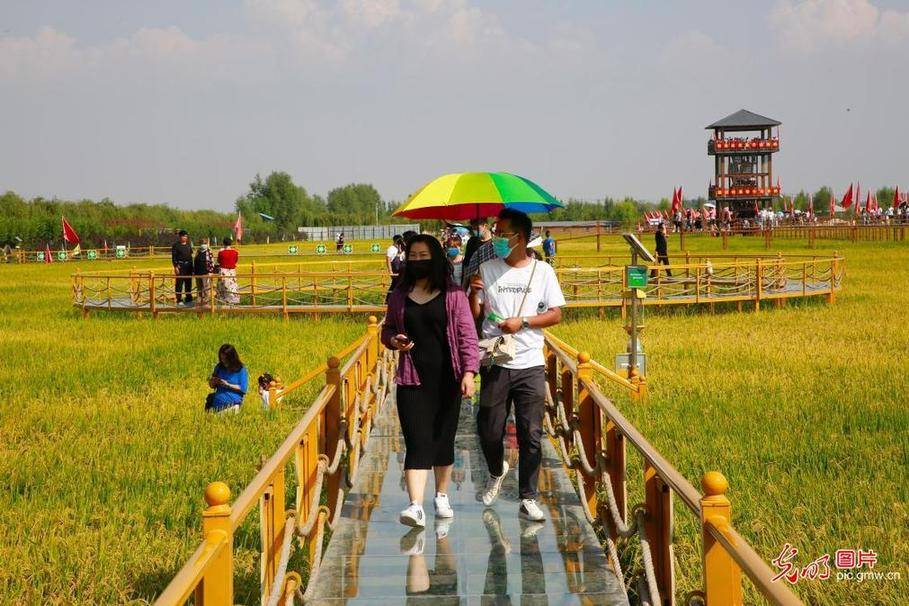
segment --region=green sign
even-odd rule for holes
[[[343,252],[346,254],[350,254],[353,252],[353,248],[351,244],[345,244],[343,247]]]
[[[45,260],[45,253],[43,252],[37,252],[37,261],[42,262]]]
[[[296,255],[298,251],[298,247],[295,245],[290,245],[288,248],[288,253],[292,255]]]
[[[87,251],[87,258],[90,260],[95,260],[97,257],[97,252],[94,250],[91,250]]]
[[[633,265],[631,266],[626,266],[626,279],[628,288],[643,288],[647,286],[648,282],[647,266]]]
[[[64,251],[58,251],[57,255],[57,259],[61,261],[65,261],[67,258],[67,253]]]
[[[381,249],[380,250],[380,245],[377,243],[373,243],[370,249],[372,253],[379,253]]]
[[[119,258],[125,258],[126,256],[126,249],[124,248],[118,247],[116,251],[116,257]]]
[[[321,255],[325,254],[326,252],[326,247],[324,244],[320,244],[316,246],[315,250],[316,254]]]

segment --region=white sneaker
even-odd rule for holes
[[[545,515],[536,502],[535,499],[522,499],[520,509],[520,517],[536,522],[542,522],[546,519]]]
[[[436,494],[434,501],[436,516],[440,518],[454,518],[454,513],[452,508],[450,505],[449,499],[447,494],[437,493]]]
[[[400,512],[399,521],[406,526],[417,527],[425,527],[425,516],[424,511],[421,505],[417,503],[411,503],[407,508]]]
[[[502,468],[502,475],[497,477],[491,475],[487,481],[486,487],[482,497],[482,501],[485,506],[490,506],[496,501],[501,485],[509,470],[509,466],[507,461],[503,461]]]

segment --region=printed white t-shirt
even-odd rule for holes
[[[562,306],[566,303],[554,270],[549,264],[534,260],[523,267],[511,267],[504,260],[496,258],[480,265],[480,274],[484,284],[483,299],[483,321],[482,328],[483,338],[499,336],[503,333],[488,317],[491,311],[503,319],[514,317],[531,317]],[[516,355],[513,360],[500,366],[511,369],[522,369],[545,365],[542,350],[544,338],[542,329],[530,328],[520,330],[514,334]],[[519,308],[529,283],[534,266],[536,266],[523,307]]]

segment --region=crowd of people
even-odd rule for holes
[[[222,242],[222,247],[215,256],[211,250],[209,241],[203,241],[194,252],[193,247],[185,230],[180,230],[178,234],[178,240],[172,245],[171,252],[172,264],[175,277],[175,300],[177,305],[190,306],[195,305],[193,290],[193,277],[195,277],[196,302],[200,305],[211,304],[210,297],[212,276],[217,275],[217,296],[219,301],[225,304],[235,305],[240,303],[239,289],[236,277],[236,269],[240,254],[233,246],[231,237],[225,237]]]

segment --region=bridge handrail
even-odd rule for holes
[[[544,338],[547,382],[547,397],[544,428],[560,455],[567,470],[575,472],[577,490],[586,517],[607,531],[606,544],[612,566],[619,578],[623,579],[618,552],[619,539],[639,535],[643,562],[643,585],[651,603],[671,603],[675,594],[672,494],[676,495],[700,521],[703,550],[702,566],[703,590],[698,592],[707,604],[742,604],[742,571],[752,581],[756,589],[773,604],[795,606],[802,603],[787,586],[774,583],[771,569],[731,525],[731,504],[725,495],[728,484],[719,472],[707,472],[702,478],[703,495],[664,457],[618,409],[595,380],[596,373],[603,374],[587,353],[577,351],[547,331]],[[627,511],[626,450],[628,442],[641,457],[644,470],[645,500]],[[639,376],[631,376],[626,382],[612,381],[641,402],[646,390],[633,389],[645,385]]]
[[[325,527],[331,528],[341,509],[343,494],[356,472],[363,444],[370,431],[376,407],[383,401],[394,372],[393,355],[381,346],[377,319],[370,316],[366,332],[328,360],[286,387],[271,385],[269,404],[274,406],[324,371],[326,382],[302,417],[231,505],[229,488],[222,482],[213,482],[206,488],[205,499],[209,506],[203,511],[203,540],[155,601],[160,606],[183,604],[192,596],[196,605],[228,606],[233,604],[233,536],[257,504],[260,510],[261,558],[261,590],[263,598],[290,595],[306,586],[295,573],[285,573],[286,558],[280,557],[296,536],[307,546],[310,569],[317,570],[321,559]],[[293,460],[297,478],[296,507],[286,511],[286,467]]]

